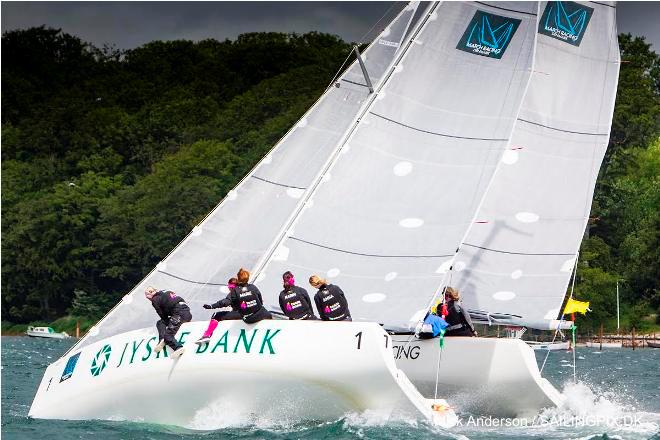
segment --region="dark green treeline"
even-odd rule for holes
[[[46,321],[68,314],[95,318],[105,312],[185,236],[273,145],[322,92],[350,51],[350,45],[331,35],[316,33],[303,34],[257,33],[241,35],[234,41],[156,41],[132,50],[99,49],[57,30],[42,27],[4,33],[2,46],[2,319],[14,322]],[[578,298],[592,299],[594,312],[585,322],[590,325],[611,318],[615,279],[625,279],[621,286],[627,310],[642,316],[657,310],[660,142],[660,65],[658,57],[640,37],[620,36],[623,60],[612,140],[598,184],[589,239],[585,241],[578,276]]]

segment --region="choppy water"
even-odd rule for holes
[[[194,431],[181,428],[128,422],[90,421],[56,421],[32,420],[27,417],[30,404],[46,366],[58,358],[72,342],[18,337],[1,337],[2,387],[1,391],[2,437],[8,439],[86,439],[91,438],[114,439],[277,439],[345,439],[354,438],[377,439],[499,439],[564,438],[587,439],[660,439],[660,349],[610,349],[602,352],[580,347],[577,352],[577,384],[573,384],[573,355],[569,352],[551,353],[543,375],[567,396],[566,406],[542,412],[535,421],[518,419],[493,419],[483,415],[462,412],[458,409],[463,424],[449,431],[441,431],[423,423],[410,420],[386,423],[363,414],[347,414],[343,419],[327,423],[274,424],[267,420],[244,422],[229,421],[226,428],[209,431]],[[208,418],[220,420],[223,415],[208,407]],[[539,365],[544,356],[538,352]]]

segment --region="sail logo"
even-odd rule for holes
[[[592,8],[573,2],[553,1],[548,1],[546,7],[539,23],[539,33],[568,43],[575,46],[579,46],[581,42],[593,12]]]
[[[456,48],[460,50],[474,54],[491,58],[500,59],[504,54],[512,38],[521,22],[521,20],[492,14],[477,10],[465,31]]]
[[[98,376],[105,369],[108,364],[112,350],[110,345],[106,344],[104,347],[97,352],[92,362],[90,370],[93,376]]]

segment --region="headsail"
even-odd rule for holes
[[[330,86],[315,104],[287,134],[194,230],[101,321],[74,347],[80,347],[97,340],[123,332],[153,325],[154,315],[150,304],[142,296],[142,290],[150,285],[175,291],[185,298],[195,317],[208,315],[201,306],[205,303],[213,302],[226,294],[226,280],[241,267],[249,268],[256,264],[299,202],[301,196],[353,121],[369,94],[360,67],[354,62],[338,79],[339,87]],[[377,85],[395,55],[417,9],[418,2],[413,2],[401,11],[366,50],[363,57],[372,82]]]
[[[550,320],[557,319],[589,215],[596,179],[608,142],[615,99],[620,60],[613,3],[596,2],[581,4],[570,2],[542,2],[540,8],[534,72],[509,146],[502,159],[474,223],[455,260],[451,283],[461,290],[465,305],[470,309],[495,314],[495,321],[548,329]]]
[[[306,195],[305,208],[290,224],[258,279],[268,302],[275,306],[284,270],[291,270],[301,276],[317,273],[342,287],[347,294],[353,318],[410,326],[425,313],[426,304],[439,283],[444,266],[454,254],[471,221],[498,161],[508,142],[529,79],[536,28],[536,3],[481,3],[446,2],[434,7],[423,20],[423,25],[376,93],[376,97],[327,171],[317,177],[318,186]]]

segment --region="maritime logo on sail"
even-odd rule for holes
[[[521,21],[518,19],[492,14],[479,10],[477,10],[465,31],[456,48],[460,50],[474,54],[491,58],[499,59],[503,56]]]
[[[546,6],[543,14],[539,23],[539,33],[568,43],[575,46],[579,46],[586,30],[593,12],[592,8],[573,2],[553,1],[549,1]]]

